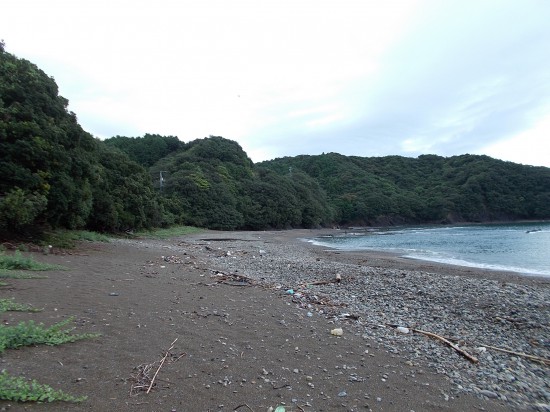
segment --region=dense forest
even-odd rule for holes
[[[446,158],[433,155],[410,158],[395,156],[366,158],[332,153],[315,156],[288,157],[254,164],[236,142],[216,135],[184,143],[176,137],[147,134],[142,137],[116,136],[101,142],[82,129],[75,114],[68,110],[68,101],[59,95],[56,82],[32,63],[6,52],[0,43],[0,236],[35,234],[54,228],[83,228],[96,231],[109,232],[183,224],[222,230],[312,227],[343,225],[372,225],[435,222],[441,223],[550,218],[550,169],[516,164],[483,156],[465,155]]]

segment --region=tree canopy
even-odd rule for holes
[[[141,137],[116,136],[102,142],[83,130],[74,113],[68,111],[68,101],[59,95],[56,82],[35,65],[6,52],[2,43],[0,49],[0,222],[1,235],[57,228],[84,228],[110,232],[176,224],[185,224],[220,230],[306,228],[333,225],[373,225],[430,222],[445,223],[455,222],[550,218],[550,169],[516,164],[476,155],[445,157],[427,155],[411,158],[397,156],[375,157],[344,156],[336,153],[281,158],[254,164],[237,142],[218,136],[212,136],[184,143],[174,136],[147,134]]]
[[[153,190],[147,171],[140,165],[130,160],[127,155],[119,153],[118,162],[108,162],[104,153],[107,149],[105,144],[95,139],[81,128],[74,113],[67,110],[68,100],[58,95],[57,83],[34,64],[0,50],[0,151],[2,155],[0,163],[0,231],[19,232],[32,227],[56,227],[73,228],[94,227],[99,222],[105,223],[106,219],[98,217],[97,205],[106,199],[105,193],[106,181],[112,180],[117,171],[122,170],[124,174],[110,194],[114,195],[118,191],[130,191],[140,199],[132,203],[125,200],[114,208],[119,215],[141,215],[143,208],[147,208],[149,196]],[[133,218],[129,220],[137,227],[152,225],[154,220]],[[121,228],[119,224],[101,224],[101,229],[110,230]],[[152,211],[143,212],[148,217],[154,215]]]

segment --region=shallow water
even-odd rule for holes
[[[311,239],[312,243],[342,250],[358,251],[363,250],[371,250],[393,252],[409,258],[478,268],[517,272],[524,274],[550,276],[550,222],[498,224],[487,224],[456,226],[409,226],[351,231],[342,231],[341,235]]]

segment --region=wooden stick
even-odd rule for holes
[[[239,408],[243,407],[247,407],[250,411],[254,412],[252,408],[250,408],[250,406],[246,404],[242,404],[238,406],[233,409],[233,411],[237,411]]]
[[[303,284],[303,287],[311,286],[316,285],[325,285],[335,283],[340,283],[342,279],[340,274],[336,274],[335,278],[330,280],[316,281],[309,283],[307,283]]]
[[[502,352],[511,354],[524,357],[534,361],[540,362],[546,365],[550,366],[550,359],[548,359],[536,356],[518,352],[513,351],[501,348],[488,345],[480,345],[487,348]]]
[[[473,363],[478,363],[479,361],[477,358],[471,355],[447,339],[434,333],[429,332],[411,328],[410,330],[414,332],[422,334],[436,339],[440,340],[458,352],[469,360]]]
[[[175,343],[178,339],[177,337],[172,343],[170,347],[166,352],[159,365],[154,375],[148,388],[146,393],[148,394],[151,390],[155,381],[156,377],[163,365],[170,352],[170,350],[172,350]]]

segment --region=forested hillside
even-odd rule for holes
[[[424,155],[417,158],[395,156],[367,158],[359,157],[348,157],[333,153],[316,156],[302,156],[278,159],[258,165],[270,169],[281,175],[288,175],[290,170],[300,170],[314,178],[327,193],[330,205],[336,212],[335,221],[347,224],[387,224],[391,223],[481,221],[527,219],[544,219],[550,217],[550,168],[521,165],[494,159],[487,156],[465,155],[446,158],[433,155]]]
[[[82,129],[75,114],[67,110],[68,101],[59,95],[56,82],[32,63],[7,53],[1,44],[0,52],[0,237],[26,234],[38,234],[51,228],[83,228],[107,232],[182,224],[225,230],[360,225],[526,219],[550,219],[550,168],[525,166],[481,156],[465,155],[445,158],[427,154],[416,159],[395,156],[375,158],[350,157],[332,153],[326,155],[285,158],[254,164],[236,142],[217,136],[213,136],[184,143],[176,137],[147,134],[142,137],[116,136],[101,142]]]
[[[86,228],[107,231],[114,231],[132,227],[140,228],[160,224],[159,209],[149,174],[146,169],[131,160],[124,154],[95,139],[81,128],[74,113],[67,111],[68,101],[59,95],[57,84],[34,64],[10,54],[0,47],[0,231],[9,233],[38,232],[48,228]]]

